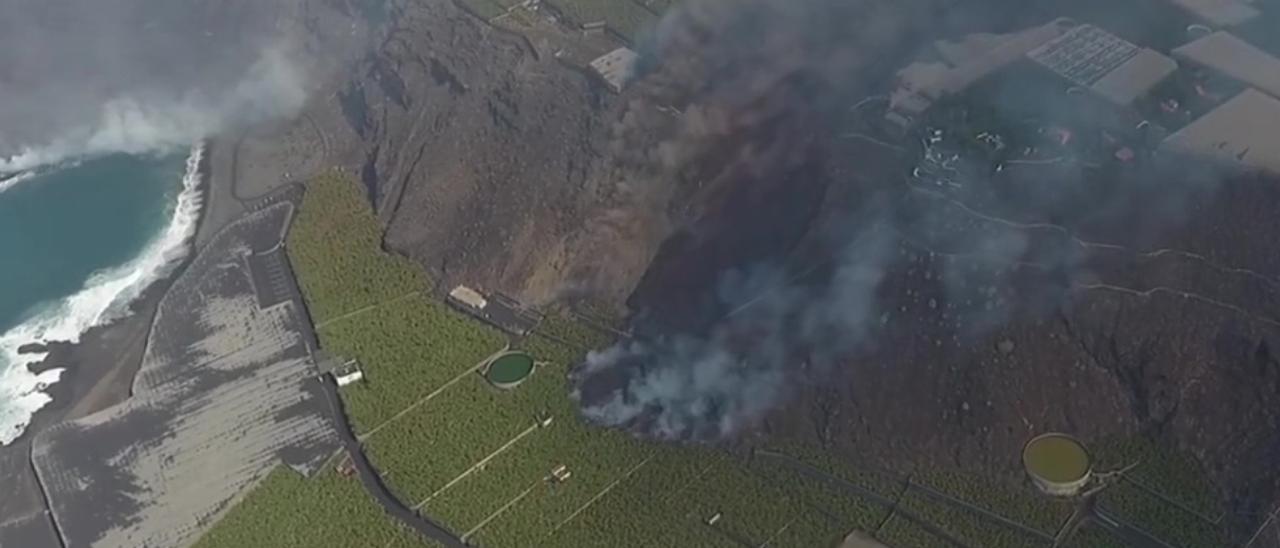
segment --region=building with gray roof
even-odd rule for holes
[[[1260,16],[1261,12],[1247,1],[1237,0],[1167,0],[1172,4],[1204,23],[1218,28],[1236,26],[1246,23]]]
[[[1090,91],[1116,105],[1128,106],[1170,77],[1179,68],[1173,60],[1153,50],[1142,48],[1093,25],[1083,24],[1028,52],[1027,57],[1037,64],[1050,70],[1077,86]]]
[[[1280,173],[1280,139],[1275,138],[1275,129],[1280,126],[1280,100],[1254,89],[1247,89],[1165,139],[1161,146],[1162,150],[1210,159],[1220,164],[1243,170],[1257,170]]]
[[[1218,31],[1179,47],[1172,51],[1173,56],[1181,61],[1207,69],[1254,87],[1275,97],[1280,97],[1280,59],[1225,31]]]

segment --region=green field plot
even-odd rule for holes
[[[416,295],[395,301],[363,313],[357,318],[343,319],[318,330],[322,348],[338,356],[357,359],[365,370],[365,381],[343,389],[343,396],[357,433],[367,431],[469,370],[477,367],[488,356],[502,349],[505,343],[500,333],[422,296]]]
[[[1096,462],[1095,467],[1100,470],[1116,469],[1138,462],[1137,467],[1127,473],[1126,478],[1149,488],[1195,513],[1216,520],[1223,514],[1223,507],[1202,469],[1196,462],[1175,450],[1165,448],[1154,442],[1139,437],[1120,440],[1105,440],[1090,448]]]
[[[1221,506],[1201,469],[1191,460],[1172,450],[1166,449],[1149,440],[1135,439],[1102,442],[1092,449],[1100,469],[1112,469],[1135,463],[1139,465],[1126,475],[1124,480],[1104,491],[1098,499],[1101,505],[1121,519],[1167,542],[1188,548],[1219,547],[1229,544],[1222,530],[1214,522],[1221,514]]]
[[[562,448],[571,441],[570,425],[565,423],[573,419],[562,417],[560,421],[532,432],[491,459],[453,483],[437,489],[422,508],[422,512],[437,518],[454,530],[464,532],[471,530],[530,486],[544,480],[555,466],[562,464]]]
[[[923,471],[913,476],[913,481],[1047,534],[1054,535],[1073,512],[1072,504],[1050,499],[1029,487],[1010,484],[1000,480],[957,471]]]
[[[545,338],[534,334],[526,337],[521,341],[512,346],[515,349],[523,351],[532,356],[536,362],[549,362],[562,367],[568,367],[577,362],[585,354],[585,350]]]
[[[1127,548],[1127,544],[1095,524],[1090,523],[1082,526],[1075,531],[1065,544],[1065,548]]]
[[[1100,497],[1100,506],[1130,524],[1137,527],[1166,542],[1186,548],[1219,548],[1230,544],[1219,527],[1189,514],[1175,506],[1136,487],[1122,482],[1106,490]]]
[[[690,511],[699,519],[708,519],[712,516],[719,515],[714,527],[731,537],[757,546],[772,538],[792,521],[802,515],[807,509],[795,504],[787,497],[787,492],[751,473],[748,469],[729,459],[719,459],[717,463],[691,486],[687,497]]]
[[[546,535],[583,508],[593,504],[628,474],[632,474],[645,467],[652,454],[641,442],[619,434],[587,428],[566,429],[567,440],[557,454],[560,463],[566,465],[572,476],[569,480],[552,488],[539,484],[520,503],[509,508],[477,531],[477,539],[487,546],[506,546],[519,547],[521,539],[538,538]]]
[[[919,525],[899,515],[893,515],[874,536],[879,540],[895,548],[954,548],[951,544],[944,539],[933,534]]]
[[[923,494],[915,489],[907,492],[899,502],[902,509],[946,532],[968,546],[979,546],[989,548],[1023,548],[1032,546],[1049,545],[1050,541],[1004,525],[988,517],[980,516],[972,512],[938,500]]]
[[[771,538],[767,540],[767,546],[774,548],[833,548],[839,545],[844,537],[848,534],[849,530],[838,525],[826,517],[815,513],[802,513],[789,522]]]
[[[567,402],[562,402],[559,407],[547,407],[554,421],[550,425],[536,429],[460,479],[455,475],[453,485],[446,483],[447,489],[436,488],[423,508],[424,512],[439,517],[460,532],[470,531],[512,499],[533,485],[537,485],[550,475],[551,469],[562,464],[568,467],[573,476],[558,490],[556,500],[577,500],[576,492],[588,492],[598,481],[586,472],[598,467],[597,463],[606,463],[605,470],[613,470],[645,456],[639,443],[618,432],[598,431],[578,422]],[[613,465],[604,462],[610,459],[618,459]]]
[[[431,298],[424,291],[429,287],[418,266],[381,250],[378,224],[354,181],[337,174],[322,176],[308,185],[301,210],[289,231],[288,250],[324,349],[340,357],[357,359],[364,369],[366,382],[344,388],[343,395],[349,416],[358,433],[369,430],[474,366],[504,346],[504,338],[498,331],[474,321]]]
[[[426,499],[450,481],[524,431],[536,426],[537,416],[545,410],[545,401],[554,394],[563,392],[563,380],[553,375],[535,375],[515,390],[503,391],[492,388],[478,373],[467,377],[424,404],[414,408],[366,440],[366,451],[396,493],[411,505]]]
[[[278,467],[221,521],[197,542],[196,548],[242,548],[246,547],[309,548],[320,546],[339,548],[355,548],[391,546],[408,548],[433,545],[425,539],[399,526],[367,495],[358,479],[341,477],[329,469],[308,480],[285,467]]]
[[[828,520],[837,523],[845,531],[853,530],[872,531],[888,517],[889,507],[881,505],[853,493],[849,490],[829,481],[803,474],[789,467],[757,459],[752,465],[755,472],[767,481],[786,489],[791,499],[797,503],[811,508],[813,513],[820,513],[828,516]]]
[[[308,184],[302,205],[290,228],[286,244],[288,255],[306,299],[312,320],[319,323],[347,313],[415,291],[427,289],[428,283],[419,266],[405,258],[382,252],[381,228],[356,184],[343,174],[331,173],[317,178]]]
[[[733,548],[739,546],[687,513],[685,501],[690,486],[711,468],[702,454],[674,448],[657,448],[645,464],[571,519],[561,523],[542,539],[538,546],[562,548],[591,548],[601,546],[622,546],[642,548],[662,548],[674,546],[697,546]]]
[[[839,480],[845,481],[885,498],[894,499],[901,493],[904,479],[893,475],[832,454],[819,447],[807,445],[790,444],[770,447],[769,451],[787,456],[814,468]]]

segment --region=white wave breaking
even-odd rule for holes
[[[22,171],[0,180],[0,193],[1,193],[15,186],[20,183],[30,179],[36,176],[35,171]]]
[[[0,446],[12,443],[24,432],[34,414],[53,400],[44,390],[62,377],[63,368],[49,369],[38,374],[30,372],[27,366],[44,360],[46,352],[19,354],[18,349],[29,343],[78,342],[82,334],[90,328],[121,318],[129,312],[129,307],[150,285],[172,273],[187,255],[202,211],[203,195],[201,191],[202,178],[199,168],[205,151],[201,145],[192,148],[186,162],[186,170],[170,222],[160,234],[153,238],[138,256],[126,264],[96,273],[89,278],[80,291],[58,302],[51,303],[25,322],[0,335]]]

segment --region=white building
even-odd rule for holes
[[[590,63],[591,69],[616,93],[620,93],[633,75],[639,56],[635,51],[625,47],[620,47],[598,58]]]
[[[465,286],[457,286],[450,292],[449,297],[454,301],[458,303],[476,309],[478,312],[484,310],[488,305],[487,299],[477,291]]]

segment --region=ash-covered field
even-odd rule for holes
[[[239,219],[217,234],[170,289],[160,306],[140,372],[134,381],[133,396],[123,404],[43,431],[33,442],[33,462],[63,543],[73,546],[171,546],[188,544],[280,461],[308,475],[340,446],[311,355],[315,345],[291,274],[275,254],[294,211],[296,195],[290,195]]]

